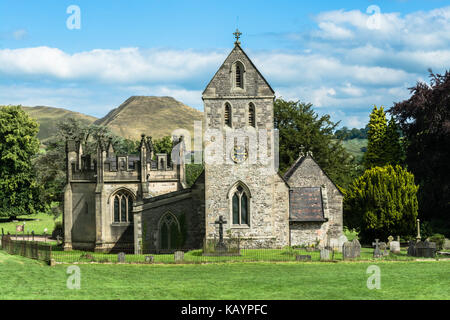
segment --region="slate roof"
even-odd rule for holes
[[[295,187],[290,189],[289,205],[290,221],[305,222],[322,222],[327,221],[324,217],[322,196],[320,187]]]

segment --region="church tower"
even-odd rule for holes
[[[274,91],[255,66],[241,47],[239,40],[241,34],[238,30],[234,33],[236,40],[233,49],[205,89],[202,96],[204,103],[204,116],[205,208],[205,235],[207,239],[218,238],[218,228],[216,222],[221,215],[226,222],[224,225],[225,237],[230,236],[234,238],[240,237],[245,247],[270,247],[287,245],[289,241],[289,204],[288,187],[282,178],[278,175],[275,160],[278,155],[276,133],[274,129]]]

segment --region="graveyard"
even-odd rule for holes
[[[335,263],[313,262],[300,263],[296,262],[270,263],[220,263],[195,265],[187,264],[157,264],[153,265],[133,264],[80,264],[81,276],[81,288],[77,290],[68,290],[66,286],[67,278],[67,264],[59,264],[51,268],[41,262],[17,256],[9,255],[0,250],[0,262],[2,266],[0,280],[3,299],[172,299],[290,299],[294,300],[307,299],[450,299],[450,261],[386,261],[380,260],[375,263],[381,270],[381,290],[368,290],[366,285],[368,276],[367,268],[375,262],[343,262]]]

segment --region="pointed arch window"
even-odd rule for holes
[[[244,67],[241,62],[237,61],[234,65],[234,85],[236,88],[240,88],[243,89],[244,87]]]
[[[159,249],[166,250],[178,249],[181,244],[181,237],[180,226],[178,220],[172,213],[168,212],[160,219],[159,229],[159,233],[160,239]]]
[[[239,184],[231,190],[231,201],[232,221],[233,225],[250,225],[250,201],[250,197],[248,189],[243,184]]]
[[[255,107],[253,103],[250,103],[249,106],[248,121],[248,125],[254,127],[256,127],[255,108]]]
[[[122,190],[118,192],[113,196],[112,206],[114,223],[133,222],[133,215],[132,211],[133,203],[133,197],[128,191]]]
[[[230,127],[232,126],[231,117],[232,119],[231,105],[228,103],[225,104],[224,117],[224,121],[225,125]]]

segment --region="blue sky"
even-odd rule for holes
[[[49,1],[0,0],[0,104],[45,105],[60,107],[100,117],[132,95],[172,96],[188,105],[202,110],[201,92],[232,48],[234,39],[232,34],[238,25],[242,33],[242,46],[280,97],[313,103],[317,112],[331,114],[334,121],[340,120],[342,125],[361,127],[368,121],[368,115],[374,104],[390,108],[393,103],[410,97],[408,89],[418,81],[428,81],[428,67],[439,73],[450,68],[450,1],[431,0],[423,1],[392,0],[388,1],[257,1],[250,0],[232,1],[143,1],[131,0]],[[71,15],[66,12],[70,4],[80,7],[81,29],[67,29],[66,21]]]

